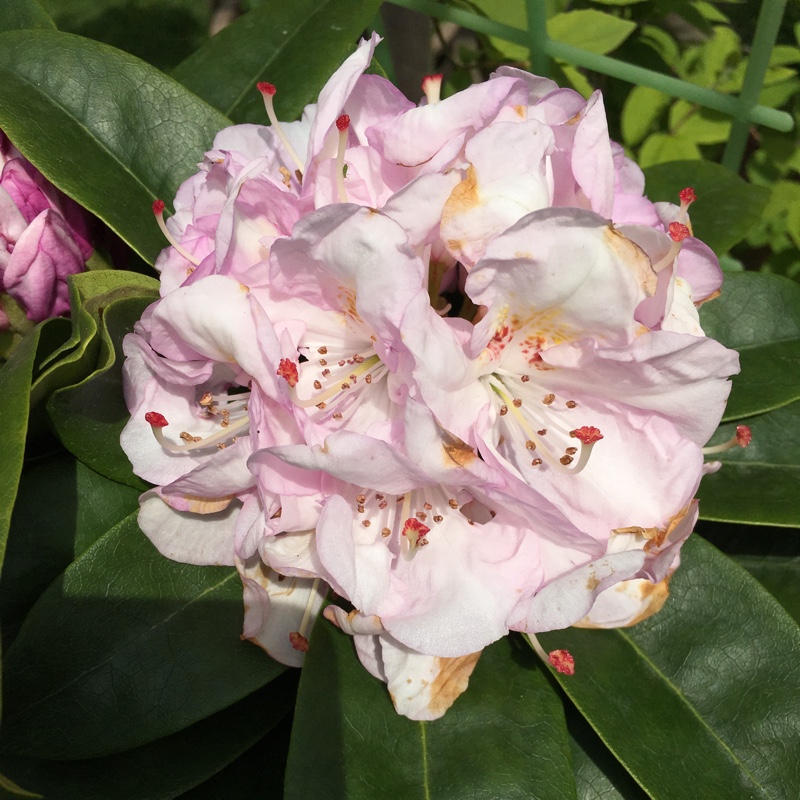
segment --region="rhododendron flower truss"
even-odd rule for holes
[[[363,75],[378,39],[372,36],[341,66],[298,122],[283,124],[271,102],[280,87],[259,83],[271,126],[238,125],[220,132],[196,175],[180,187],[173,218],[163,223],[163,202],[153,206],[170,244],[159,259],[163,293],[126,340],[126,396],[132,417],[121,438],[137,473],[155,485],[141,500],[140,526],[165,555],[185,562],[236,565],[243,580],[246,636],[285,664],[300,665],[328,586],[340,597],[326,617],[351,636],[364,667],[387,684],[397,711],[415,719],[436,719],[465,688],[482,648],[514,630],[534,634],[575,625],[606,627],[633,624],[659,609],[699,511],[694,497],[704,471],[703,448],[720,421],[738,356],[704,335],[696,307],[718,294],[722,276],[714,254],[693,235],[689,212],[694,190],[681,191],[679,204],[652,204],[644,195],[644,175],[609,139],[600,93],[588,99],[516,69],[501,69],[487,82],[440,100],[438,77],[426,78],[418,107],[378,75]],[[541,656],[565,675],[581,668],[565,650]]]

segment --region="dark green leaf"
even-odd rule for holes
[[[688,797],[704,798],[794,800],[800,780],[800,763],[795,756],[800,746],[800,674],[796,665],[800,642],[800,629],[770,595],[742,569],[697,536],[685,544],[683,563],[671,582],[671,598],[661,612],[632,628],[607,631],[572,629],[539,635],[545,649],[566,648],[575,656],[575,676],[558,676],[563,688],[620,761],[652,797],[662,800],[684,800]]]
[[[88,761],[53,761],[16,757],[1,761],[3,769],[19,781],[54,800],[106,800],[113,796],[114,800],[169,800],[197,785],[227,765],[271,729],[290,710],[293,699],[293,678],[287,674],[228,708],[196,723],[176,734],[125,752]]]
[[[739,350],[780,342],[800,339],[800,285],[780,276],[749,272],[739,273],[726,273],[721,296],[711,302],[705,303],[700,310],[701,323],[707,335],[718,340],[727,346]]]
[[[58,31],[11,31],[0,35],[0,125],[16,145],[53,183],[102,219],[151,264],[165,242],[153,218],[151,203],[158,197],[170,202],[180,183],[196,171],[196,165],[217,131],[230,123],[225,117],[155,69],[133,57],[105,45]]]
[[[169,70],[195,50],[208,36],[212,3],[195,0],[106,0],[41,0],[59,29],[108,44],[130,53],[163,70]]]
[[[147,488],[145,483],[134,475],[129,462],[119,444],[119,436],[129,417],[122,390],[122,341],[149,302],[149,299],[135,296],[115,300],[105,310],[102,317],[101,345],[97,370],[79,384],[53,392],[47,406],[55,431],[65,447],[79,459],[104,476],[140,489]]]
[[[0,773],[0,791],[2,791],[2,797],[7,798],[15,798],[19,797],[24,798],[39,798],[42,796],[35,793],[29,792],[16,784]]]
[[[727,421],[762,413],[776,409],[800,399],[800,339],[740,350],[741,374],[733,378],[733,386],[723,420]]]
[[[28,615],[6,658],[7,714],[4,720],[2,750],[35,758],[78,759],[113,754],[151,742],[181,730],[225,708],[274,679],[285,669],[251,644],[240,640],[242,617],[241,581],[233,568],[199,567],[173,562],[159,554],[137,527],[135,513],[113,528],[84,553],[48,588]]]
[[[506,638],[485,649],[472,675],[469,687],[439,721],[416,722],[396,714],[384,685],[365,671],[355,655],[352,640],[321,619],[314,628],[310,650],[302,673],[287,770],[285,796],[290,800],[313,797],[322,800],[391,797],[449,798],[539,798],[546,800],[576,797],[561,703],[529,652],[525,652],[519,640]]]
[[[736,561],[764,586],[781,604],[797,623],[800,624],[800,557],[739,555],[735,557]]]
[[[111,527],[138,508],[138,491],[100,476],[70,455],[62,452],[30,466],[23,471],[9,533],[7,556],[3,566],[0,599],[0,618],[3,622],[3,636],[7,637],[15,632],[27,612],[44,589],[73,561]]]
[[[0,32],[21,29],[39,28],[44,29],[54,29],[55,25],[41,5],[35,0],[5,0],[0,15]]]
[[[0,566],[4,556],[10,523],[23,463],[26,434],[28,423],[30,390],[40,330],[38,328],[25,337],[6,363],[0,369],[0,430],[4,431],[3,468],[0,474]]]
[[[184,794],[180,795],[180,800],[219,800],[230,797],[243,798],[252,797],[261,800],[284,800],[283,783],[292,725],[292,714],[287,714],[269,733],[235,761],[207,781]],[[295,699],[293,694],[291,700]]]
[[[741,374],[733,378],[733,389],[723,420],[730,420],[770,411],[800,399],[800,287],[794,282],[778,276],[748,272],[726,275],[721,296],[700,308],[701,322],[708,335],[741,352]]]
[[[269,81],[279,88],[274,102],[279,119],[291,120],[297,118],[305,105],[316,100],[318,92],[334,71],[353,50],[358,39],[380,5],[379,0],[295,0],[291,3],[273,0],[246,14],[216,35],[175,69],[172,75],[189,89],[236,122],[267,123],[262,97],[256,89],[257,81]]]
[[[158,298],[158,281],[150,277],[122,270],[97,270],[68,277],[72,314],[72,336],[45,360],[32,388],[32,397],[34,402],[46,397],[56,389],[74,384],[91,374],[97,367],[97,359],[102,339],[97,335],[105,309],[116,301],[125,298],[141,298],[143,302],[151,302]]]
[[[709,520],[800,527],[800,503],[795,501],[800,495],[800,401],[771,412],[744,420],[752,430],[752,442],[744,449],[737,447],[712,457],[723,463],[721,471],[703,478],[700,488],[700,515]],[[730,439],[734,432],[735,424],[724,424],[711,440],[712,444]]]
[[[748,184],[731,171],[719,165],[706,161],[690,160],[656,164],[645,169],[647,196],[653,201],[678,202],[678,192],[688,186],[693,186],[699,198],[691,207],[690,214],[695,235],[709,245],[718,255],[724,253],[747,235],[748,230],[760,221],[762,212],[769,198],[769,189]]]
[[[609,750],[587,722],[571,704],[567,704],[566,713],[578,800],[647,800],[647,796],[621,764]]]

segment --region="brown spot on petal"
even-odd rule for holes
[[[586,589],[591,592],[595,590],[600,583],[600,579],[597,578],[595,573],[591,573],[586,583]]]
[[[652,268],[651,260],[642,248],[610,224],[604,228],[606,244],[616,255],[633,273],[640,286],[647,295],[651,296],[655,293],[657,281],[657,275]]]
[[[433,715],[439,716],[445,712],[453,703],[459,695],[467,689],[469,679],[480,656],[481,651],[456,658],[437,657],[436,661],[437,675],[430,688],[430,700],[428,706]]]
[[[450,219],[458,214],[463,213],[480,204],[480,194],[477,183],[477,175],[474,167],[469,165],[465,178],[455,186],[444,206],[442,214],[443,222]]]
[[[468,467],[476,460],[477,456],[474,450],[462,440],[450,434],[445,432],[443,444],[444,451],[451,461],[461,467]],[[448,463],[447,466],[453,466]]]
[[[661,610],[669,596],[669,584],[670,576],[657,583],[643,582],[639,588],[643,603],[642,609],[639,614],[624,627],[628,627],[637,624],[655,614]]]

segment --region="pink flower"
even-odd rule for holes
[[[85,219],[79,207],[50,184],[10,143],[4,134],[0,132],[0,245],[0,292],[5,293],[17,303],[32,323],[69,312],[69,297],[66,277],[81,271],[92,252]],[[10,319],[0,307],[0,330],[9,329]]]
[[[193,563],[236,564],[243,581],[246,635],[284,663],[301,664],[313,622],[328,586],[354,607],[326,609],[328,619],[354,637],[359,659],[372,674],[388,683],[397,711],[415,719],[435,719],[464,689],[482,648],[513,630],[535,633],[575,625],[628,625],[657,610],[698,513],[694,494],[704,471],[702,448],[722,415],[737,355],[704,336],[694,304],[715,296],[721,275],[713,254],[691,234],[689,189],[678,207],[646,200],[641,172],[609,141],[601,95],[584,98],[519,70],[502,69],[487,82],[440,101],[438,80],[425,81],[425,102],[414,107],[383,79],[363,74],[378,40],[374,36],[346,60],[299,122],[281,125],[272,109],[273,85],[259,84],[272,126],[236,126],[220,132],[196,175],[182,186],[165,229],[171,245],[161,254],[162,296],[125,342],[127,398],[132,415],[122,440],[138,474],[156,484],[142,499],[140,525],[164,555]],[[548,662],[569,672],[570,654],[556,650]]]

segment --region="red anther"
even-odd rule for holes
[[[349,128],[350,124],[350,117],[346,114],[342,114],[337,118],[335,123],[337,128],[340,132],[345,131]]]
[[[575,674],[575,664],[573,656],[567,650],[559,649],[550,652],[548,656],[549,663],[560,673],[571,676]]]
[[[152,209],[155,215],[158,215],[162,214],[165,208],[165,204],[163,200],[157,198],[152,205]]]
[[[272,96],[276,95],[276,87],[272,84],[268,82],[257,82],[257,88],[260,93],[265,94]]]
[[[680,242],[691,235],[689,228],[685,225],[676,221],[669,224],[668,232],[673,241]]]
[[[593,426],[583,426],[583,427],[570,431],[569,437],[576,438],[585,445],[590,445],[604,438],[603,435],[599,429]]]
[[[161,428],[165,427],[169,424],[166,418],[162,414],[152,411],[145,414],[145,419],[151,426]]]
[[[309,640],[298,632],[289,632],[289,638],[292,648],[301,652],[308,652],[309,648]]]
[[[687,206],[697,200],[697,195],[692,187],[687,187],[679,192],[679,196],[681,203],[687,205]]]
[[[738,425],[736,428],[736,439],[739,446],[743,448],[748,446],[750,444],[752,437],[752,433],[750,427],[746,425]]]
[[[422,522],[415,518],[408,518],[403,525],[402,535],[407,536],[409,532],[414,532],[420,537],[425,536],[431,529],[422,523]]]
[[[299,374],[297,364],[290,359],[284,358],[279,361],[279,366],[277,370],[277,374],[286,380],[290,387],[295,387],[299,380]]]

